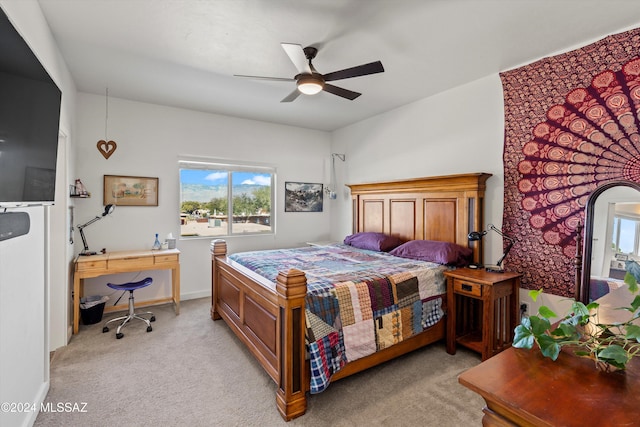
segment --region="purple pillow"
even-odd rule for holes
[[[389,254],[400,257],[426,261],[447,265],[462,266],[467,265],[471,262],[473,253],[472,249],[460,246],[454,243],[426,240],[412,240],[401,245],[389,252]]]
[[[362,232],[360,233],[356,233],[345,237],[344,244],[362,249],[387,252],[393,249],[404,242],[397,237],[390,236],[383,233],[373,232]]]

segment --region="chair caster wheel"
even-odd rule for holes
[[[151,332],[152,331],[152,327],[150,326],[147,327],[147,332]]]
[[[105,333],[109,332],[109,328],[105,326],[104,328],[103,326],[102,332]]]
[[[155,316],[153,316],[149,319],[150,321],[151,322],[155,322],[156,320]]]
[[[121,339],[124,335],[123,333],[117,333],[116,336],[117,339]]]

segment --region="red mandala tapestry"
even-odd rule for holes
[[[504,91],[505,114],[504,174],[505,182],[503,232],[517,240],[505,262],[509,269],[523,273],[522,286],[529,289],[545,288],[545,292],[568,297],[574,297],[576,225],[584,222],[584,211],[588,197],[601,184],[614,180],[631,180],[640,183],[640,28],[611,36],[585,47],[500,74]]]

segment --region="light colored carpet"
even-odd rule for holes
[[[457,375],[480,362],[478,354],[460,348],[454,357],[447,354],[443,343],[435,344],[367,371],[333,383],[325,392],[310,397],[306,414],[286,424],[278,413],[275,402],[276,385],[268,376],[222,320],[214,322],[209,318],[210,298],[181,302],[181,315],[175,316],[170,305],[152,307],[157,319],[150,334],[141,322],[123,328],[124,338],[116,340],[114,327],[109,333],[102,334],[102,323],[81,327],[68,346],[56,351],[51,364],[51,386],[46,401],[54,406],[85,407],[84,413],[62,412],[39,413],[35,426],[321,426],[481,426],[483,399],[457,383]],[[103,321],[116,316],[111,312]]]

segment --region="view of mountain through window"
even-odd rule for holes
[[[197,167],[187,162],[180,162],[180,213],[181,237],[211,237],[238,234],[273,233],[272,202],[272,195],[274,171],[266,171],[262,168],[252,171],[250,167],[237,167],[214,164],[197,164]]]

